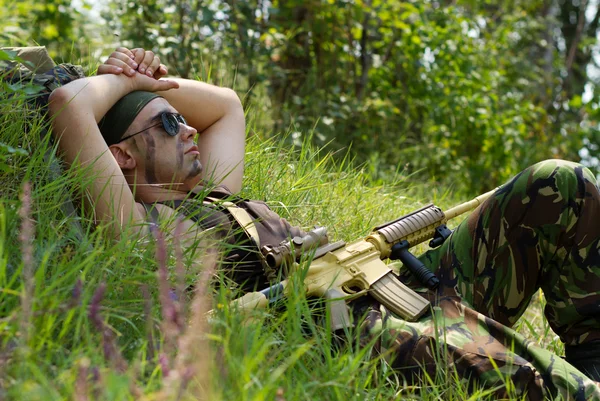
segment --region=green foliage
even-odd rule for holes
[[[440,179],[460,177],[462,188],[477,192],[498,185],[525,166],[545,158],[558,157],[577,160],[584,136],[595,129],[589,126],[586,133],[578,126],[580,118],[553,118],[554,113],[564,115],[568,110],[549,108],[557,80],[546,71],[557,73],[557,66],[546,64],[543,58],[532,58],[552,49],[538,43],[545,34],[547,17],[537,14],[525,14],[525,10],[535,9],[536,3],[516,4],[514,8],[497,10],[499,14],[456,7],[441,7],[425,3],[368,3],[355,2],[336,10],[330,38],[318,38],[315,33],[327,18],[315,17],[310,31],[313,43],[305,52],[313,56],[298,88],[288,75],[285,86],[291,93],[291,102],[285,102],[284,121],[293,121],[301,132],[311,128],[318,117],[314,137],[325,143],[331,141],[334,148],[351,145],[361,161],[376,162],[375,172],[384,175],[398,166],[408,164],[412,171],[426,170],[428,176]],[[327,14],[327,5],[319,4],[309,15]]]
[[[512,2],[486,3],[462,1],[450,6],[436,2],[362,0],[358,1],[236,1],[183,3],[171,0],[134,3],[123,0],[112,3],[112,22],[130,43],[148,47],[164,55],[182,76],[189,76],[199,60],[236,72],[235,87],[245,95],[245,101],[272,114],[262,122],[261,128],[278,132],[291,126],[294,132],[288,141],[300,143],[307,134],[319,147],[327,144],[329,149],[351,148],[356,160],[367,164],[370,175],[385,179],[400,168],[421,173],[422,177],[455,184],[457,188],[476,193],[500,184],[514,173],[535,162],[552,157],[580,160],[580,150],[593,165],[598,134],[594,117],[598,99],[595,95],[583,102],[584,87],[595,83],[585,72],[594,44],[600,13],[584,24],[583,35],[575,35],[577,22],[568,17],[582,8],[581,2]],[[560,26],[563,37],[554,35]],[[569,61],[571,47],[576,57]]]
[[[1,143],[0,144],[0,172],[7,173],[13,170],[13,157],[26,156],[29,154],[22,149],[17,148]]]
[[[0,36],[1,46],[25,46],[34,44],[46,46],[52,57],[58,60],[72,60],[80,54],[83,48],[95,38],[90,34],[96,29],[89,29],[87,17],[81,10],[90,9],[86,0],[82,1],[80,9],[72,8],[72,0],[42,0],[38,1],[24,0],[0,0],[0,19],[4,22]]]
[[[13,107],[21,108],[25,98],[38,92],[40,88],[29,82],[13,84],[9,84],[3,81],[0,81],[0,85],[2,86],[2,90],[5,95],[0,100],[1,112],[10,115]],[[0,172],[5,175],[13,173],[20,158],[27,156],[28,152],[23,149],[0,141]],[[22,61],[13,52],[0,50],[0,67],[6,65],[6,63],[16,61]],[[0,73],[0,80],[7,74],[11,72],[7,72],[3,74]],[[5,127],[8,127],[9,121],[6,121]]]

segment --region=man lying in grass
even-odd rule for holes
[[[416,323],[406,322],[367,296],[351,303],[355,324],[360,327],[365,344],[377,336],[376,349],[389,355],[391,366],[410,381],[434,374],[442,361],[471,383],[499,387],[498,395],[526,394],[531,400],[561,394],[566,398],[600,399],[600,253],[600,195],[593,175],[586,168],[571,162],[551,160],[531,166],[508,182],[465,220],[442,246],[423,255],[421,259],[438,277],[441,283],[436,291],[421,291],[436,307]],[[198,233],[211,228],[220,233],[225,242],[251,244],[227,209],[212,203],[215,198],[224,199],[242,189],[245,131],[244,113],[238,97],[232,90],[185,79],[161,79],[167,70],[151,51],[118,48],[98,70],[99,75],[72,82],[52,92],[50,110],[54,120],[54,132],[66,163],[83,166],[92,163],[99,179],[88,189],[97,221],[108,226],[117,238],[130,224],[145,232],[147,220],[171,218],[183,214],[186,244],[193,244]],[[546,317],[566,346],[566,361],[526,340],[509,328],[519,319],[536,290],[542,288],[547,300]],[[259,289],[269,284],[255,248],[233,247],[223,256],[228,276],[244,290]],[[270,211],[263,202],[237,201],[253,217],[262,244],[275,244],[304,232]],[[408,273],[400,279],[417,288]],[[506,383],[507,377],[515,384],[516,390]]]

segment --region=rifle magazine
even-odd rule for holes
[[[401,282],[394,274],[390,272],[371,285],[369,292],[370,295],[391,311],[407,321],[415,321],[428,310],[430,306],[430,302]]]

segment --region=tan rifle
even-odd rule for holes
[[[307,295],[328,298],[331,311],[332,328],[336,329],[348,327],[350,322],[346,305],[346,301],[368,294],[405,320],[414,321],[429,309],[429,302],[400,281],[383,259],[400,259],[430,290],[437,287],[437,277],[407,250],[429,239],[432,247],[439,246],[452,232],[445,227],[447,221],[475,208],[492,195],[493,190],[444,212],[438,207],[431,204],[400,218],[377,227],[365,238],[348,243],[341,241],[329,245],[325,228],[319,227],[302,237],[296,237],[277,246],[262,246],[261,251],[269,268],[276,269],[283,265],[289,267],[292,275],[302,255],[313,256],[306,271],[302,272],[304,277],[303,284]],[[263,308],[283,296],[291,287],[288,279],[261,291],[248,293],[232,302],[233,307],[241,309]]]

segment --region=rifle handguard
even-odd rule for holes
[[[431,237],[436,227],[445,222],[445,213],[438,207],[431,204],[400,218],[375,228],[374,231],[384,236],[386,243],[393,244],[401,240],[407,240],[413,246],[426,240]]]

